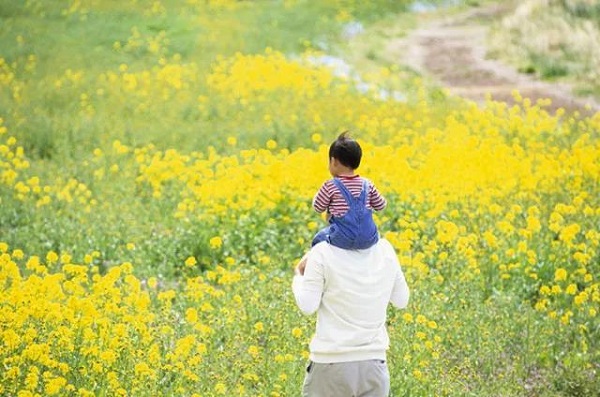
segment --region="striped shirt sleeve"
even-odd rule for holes
[[[371,206],[374,210],[379,211],[383,210],[386,206],[387,202],[384,197],[380,194],[376,187],[372,183],[370,184],[371,188],[369,192],[369,201]]]
[[[333,192],[330,186],[330,181],[325,181],[319,190],[316,194],[313,199],[313,207],[317,213],[321,213],[325,211],[329,206],[331,202]]]

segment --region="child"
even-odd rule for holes
[[[313,207],[319,213],[326,211],[330,225],[317,233],[312,242],[313,246],[319,242],[326,241],[335,246],[346,249],[365,249],[375,244],[379,238],[378,230],[373,220],[372,210],[382,211],[386,206],[386,201],[372,183],[356,174],[355,170],[359,167],[362,155],[362,150],[358,142],[348,136],[347,132],[343,132],[331,145],[329,151],[329,170],[333,178],[323,183],[313,200]]]

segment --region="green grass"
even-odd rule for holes
[[[556,2],[544,7],[533,1],[523,3],[509,2],[511,11],[503,17],[503,21],[491,21],[492,33],[490,40],[491,49],[490,54],[494,57],[514,65],[518,69],[527,73],[533,73],[545,80],[564,82],[573,85],[574,91],[600,98],[600,78],[597,72],[598,48],[596,44],[600,35],[600,10],[598,5],[582,0]],[[515,11],[521,6],[521,12]]]
[[[199,75],[206,74],[218,56],[228,57],[236,53],[259,53],[270,47],[292,54],[301,52],[319,42],[331,42],[335,40],[340,24],[334,20],[336,10],[312,2],[301,7],[286,7],[279,3],[258,6],[241,4],[234,13],[219,8],[198,10],[175,2],[165,2],[166,13],[158,15],[146,15],[130,5],[122,4],[110,9],[90,9],[83,20],[78,13],[63,17],[59,6],[34,2],[39,8],[3,1],[0,41],[7,44],[0,55],[8,65],[14,65],[18,75],[26,67],[28,56],[35,54],[35,66],[31,72],[23,74],[20,90],[26,102],[21,105],[13,102],[8,91],[0,96],[4,118],[8,124],[23,127],[16,129],[17,138],[25,144],[31,154],[46,158],[56,154],[60,156],[74,156],[70,149],[74,138],[79,149],[91,150],[102,141],[101,136],[109,130],[111,138],[118,137],[134,144],[153,142],[180,148],[196,145],[198,140],[169,139],[163,132],[167,129],[183,132],[183,136],[191,136],[193,131],[218,130],[218,125],[213,122],[194,126],[188,116],[190,110],[178,111],[169,119],[155,117],[151,120],[131,118],[131,109],[110,107],[102,117],[85,120],[73,116],[78,108],[81,94],[95,95],[83,87],[94,87],[100,75],[109,71],[117,72],[121,64],[127,64],[130,71],[146,70],[157,64],[160,56],[170,59],[176,55],[180,56],[182,63],[194,63],[198,68]],[[57,79],[63,79],[68,70],[83,73],[79,83],[58,91],[54,85]],[[158,53],[148,52],[148,40],[164,35],[163,44]],[[136,43],[134,47],[121,51],[114,50],[115,42],[124,47],[133,38]],[[140,38],[135,39],[132,32],[135,27]],[[195,97],[190,99],[190,107],[195,107]],[[202,132],[202,140],[211,134]],[[17,44],[17,37],[22,38],[22,44]],[[169,103],[164,103],[165,107],[168,115]],[[198,94],[203,92],[200,84]]]

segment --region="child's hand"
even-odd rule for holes
[[[307,255],[305,254],[297,265],[295,269],[295,274],[303,276],[304,274],[305,269],[307,261]]]

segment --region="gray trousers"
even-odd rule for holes
[[[363,361],[359,361],[336,363],[321,363],[309,362],[303,386],[302,397],[388,397],[390,389],[390,383],[389,374],[386,362],[382,360],[367,360]]]

